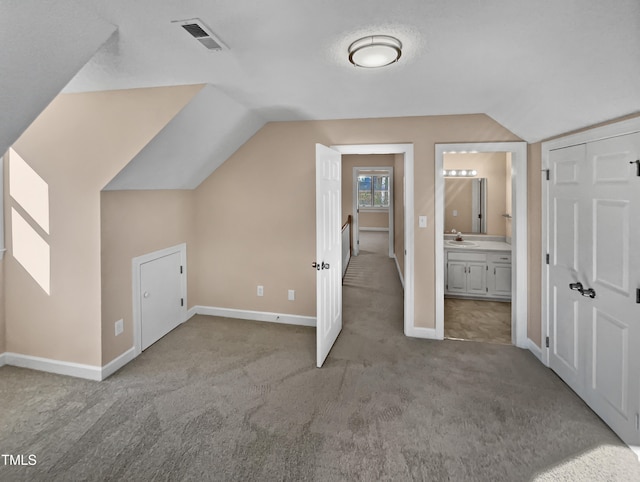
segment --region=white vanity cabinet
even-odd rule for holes
[[[501,253],[499,254],[489,254],[487,260],[488,276],[487,295],[491,297],[511,298],[511,277],[512,273],[511,264],[511,253]]]
[[[467,251],[456,249],[446,251],[445,288],[445,294],[455,296],[474,298],[511,299],[511,252],[487,252]]]
[[[487,290],[486,283],[486,254],[465,252],[449,252],[447,258],[447,281],[446,292],[455,294],[486,295]]]

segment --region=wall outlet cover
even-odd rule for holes
[[[294,301],[295,299],[295,290],[288,290],[288,300],[290,301]]]
[[[262,285],[258,285],[257,288],[257,296],[263,296],[264,294],[264,287]]]

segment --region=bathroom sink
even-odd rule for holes
[[[474,247],[478,245],[476,242],[470,241],[464,241],[446,240],[446,244],[451,246],[464,247]]]

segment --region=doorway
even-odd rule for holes
[[[511,344],[511,253],[512,223],[511,152],[476,152],[456,153],[446,152],[443,163],[444,187],[444,260],[445,266],[444,337],[450,339],[506,344]]]
[[[511,253],[509,261],[511,265],[511,343],[521,348],[528,347],[527,326],[527,193],[527,151],[525,142],[506,142],[502,143],[437,144],[435,151],[435,177],[436,189],[435,204],[436,254],[436,338],[444,339],[445,289],[447,278],[445,258],[445,239],[445,182],[444,163],[445,153],[457,154],[502,152],[511,154],[510,184],[512,193],[511,208]],[[485,274],[490,268],[490,264],[501,260],[487,257],[483,260],[474,258],[477,254],[467,259],[451,259],[463,264],[458,265],[459,275],[465,277],[458,282],[468,282],[467,274],[472,277],[472,290],[484,288],[485,295],[490,286],[476,286],[478,267],[473,268],[471,264],[482,264]],[[498,286],[494,284],[492,289],[499,290]],[[497,270],[494,282],[499,278]]]
[[[351,164],[368,164],[371,159],[380,158],[383,165],[388,161],[393,162],[393,156],[373,155],[360,160],[364,156],[343,156],[343,186],[347,192],[343,193],[343,200],[348,202],[348,190],[352,193],[351,211],[347,213],[343,210],[343,218],[347,218],[344,214],[352,214],[353,224],[353,256],[359,256],[361,232],[387,232],[387,250],[390,258],[395,257],[394,245],[395,241],[394,236],[395,225],[394,221],[395,193],[394,187],[393,166],[369,166],[357,165],[352,167],[351,182],[344,178],[344,174],[348,173]]]
[[[402,281],[404,288],[404,332],[405,336],[428,337],[422,333],[425,328],[415,328],[414,323],[414,178],[413,174],[414,160],[413,144],[366,144],[362,145],[335,145],[331,147],[343,155],[352,155],[392,154],[401,156],[403,175],[399,178],[396,168],[396,183],[402,180],[403,196],[403,207],[401,211],[404,219],[402,233],[404,249],[396,249],[396,262],[402,269]]]

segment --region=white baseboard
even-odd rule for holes
[[[131,347],[131,348],[107,364],[102,367],[101,372],[101,380],[105,379],[111,375],[131,361],[136,358],[135,347]]]
[[[388,232],[389,230],[389,228],[381,227],[364,227],[360,226],[359,229],[361,231],[369,231],[384,232]]]
[[[531,339],[527,339],[527,344],[526,348],[530,350],[540,361],[544,363],[542,357],[542,352],[541,348],[536,345]]]
[[[443,338],[438,337],[437,333],[435,328],[410,327],[405,330],[405,335],[409,337],[428,339],[440,340]]]
[[[87,365],[44,358],[25,355],[8,352],[4,354],[5,358],[5,364],[13,366],[37,370],[52,373],[99,381],[101,380],[102,372],[102,368],[98,366]]]
[[[315,327],[317,318],[306,316],[254,311],[215,307],[201,306],[194,306],[188,312],[188,317],[194,316],[195,314],[240,319],[280,323],[286,324]]]
[[[404,291],[405,284],[404,286],[404,280],[400,266],[397,258],[394,253],[394,255],[393,258],[395,262],[400,280],[402,285]]]
[[[1,353],[0,356],[0,367],[6,365],[6,353]]]

